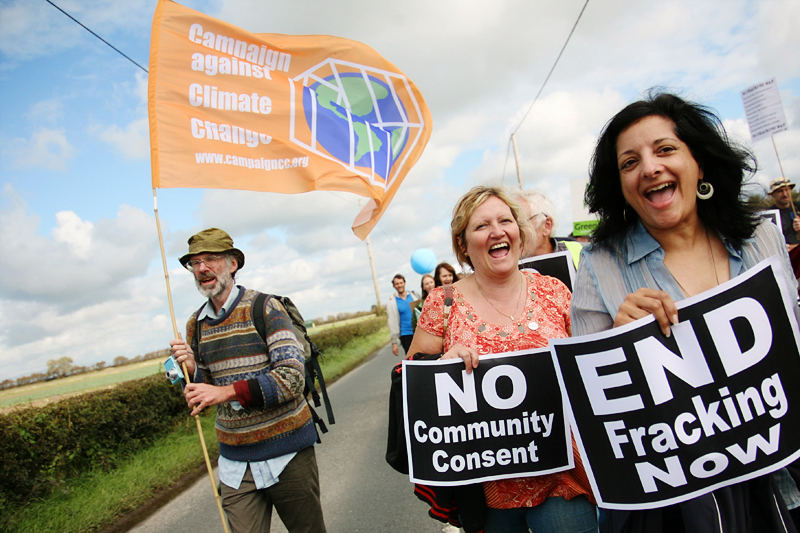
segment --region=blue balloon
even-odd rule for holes
[[[430,249],[421,248],[412,253],[411,260],[411,265],[414,271],[418,274],[425,274],[433,271],[437,263],[435,254]]]

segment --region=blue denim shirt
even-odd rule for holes
[[[639,221],[623,237],[585,247],[582,251],[573,294],[571,311],[573,335],[578,336],[611,329],[616,315],[626,296],[643,287],[665,291],[676,301],[683,300],[686,296],[664,263],[665,251]],[[757,227],[753,237],[746,240],[738,249],[727,237],[721,236],[728,253],[731,279],[736,277],[754,266],[762,260],[775,255],[780,257],[784,272],[784,280],[790,294],[797,294],[797,284],[782,234],[774,224],[764,221]],[[799,311],[795,305],[796,316]]]

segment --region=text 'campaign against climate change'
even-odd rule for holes
[[[719,488],[773,472],[800,457],[800,431],[797,422],[800,411],[800,361],[798,326],[793,309],[797,295],[790,295],[782,281],[783,276],[778,258],[768,259],[743,275],[703,294],[679,303],[679,324],[672,327],[670,337],[666,337],[651,317],[600,334],[550,341],[558,362],[584,463],[599,505],[617,509],[644,509],[677,503]]]

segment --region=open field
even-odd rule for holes
[[[163,371],[162,361],[158,358],[146,361],[117,367],[109,367],[105,369],[59,379],[22,386],[0,391],[0,409],[4,410],[12,406],[30,405],[39,406],[62,399],[75,394],[87,392],[113,386],[118,383],[151,375]]]
[[[371,314],[363,316],[324,324],[317,326],[312,327],[307,329],[309,336],[323,331],[335,327],[344,326],[344,325],[361,321],[373,318],[375,318],[375,314]]]
[[[146,361],[117,367],[109,367],[99,371],[91,371],[80,375],[22,386],[0,391],[0,413],[11,408],[30,405],[39,406],[65,398],[72,395],[107,388],[122,382],[143,377],[164,371],[161,359],[154,359]],[[338,327],[351,323],[374,318],[374,314],[352,319],[340,321],[309,328],[308,333],[312,335],[333,327]]]

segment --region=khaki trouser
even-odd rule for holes
[[[270,532],[273,505],[289,533],[326,533],[320,501],[319,477],[314,448],[311,446],[297,453],[280,475],[278,483],[265,489],[256,489],[250,468],[246,469],[245,475],[239,488],[235,490],[222,483],[221,487],[222,504],[233,533]]]

